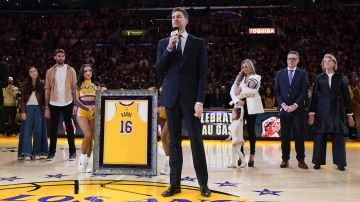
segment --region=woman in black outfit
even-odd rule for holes
[[[324,72],[317,76],[313,90],[313,97],[311,103],[309,117],[309,124],[314,125],[312,131],[314,135],[314,146],[312,162],[315,164],[313,169],[320,169],[321,165],[325,165],[326,161],[326,152],[327,136],[331,134],[333,149],[333,161],[339,170],[344,171],[346,166],[346,156],[344,136],[348,134],[348,128],[346,123],[346,119],[351,127],[355,124],[352,115],[351,99],[350,96],[347,82],[343,75],[337,72],[337,62],[335,57],[330,54],[326,54],[323,59],[321,64]]]

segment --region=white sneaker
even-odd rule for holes
[[[88,163],[86,171],[86,173],[92,173],[93,171],[93,162],[92,153],[90,157],[87,157]]]
[[[91,167],[88,163],[88,165],[86,169],[86,173],[92,173],[93,171],[92,165]]]
[[[24,157],[25,161],[30,161],[31,159],[31,157],[30,156],[26,156]]]
[[[18,156],[17,159],[20,160],[24,160],[24,156]]]
[[[86,172],[87,164],[88,166],[86,155],[84,159],[83,157],[82,154],[79,158],[79,170],[81,173],[85,173]]]
[[[246,167],[247,164],[244,162],[242,162],[239,167],[242,168]]]
[[[233,164],[229,164],[228,166],[227,164],[227,168],[237,168],[237,165]]]
[[[40,160],[40,156],[35,156],[34,160],[35,159],[36,160]]]
[[[170,169],[169,165],[165,164],[167,165],[164,165],[163,169],[160,171],[160,175],[169,175],[170,173]]]

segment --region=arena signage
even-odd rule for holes
[[[275,28],[249,28],[249,34],[275,34]]]
[[[122,33],[123,36],[139,36],[144,35],[145,31],[146,30],[123,30]]]
[[[202,125],[202,134],[205,136],[226,136],[230,134],[229,130],[229,126],[231,122],[231,112],[229,111],[205,111],[202,115],[200,120]]]
[[[202,134],[205,139],[224,139],[230,135],[229,125],[231,124],[231,110],[213,111],[209,111],[205,110],[200,119],[202,130]],[[265,113],[259,114],[257,116],[255,127],[256,134],[258,139],[279,139],[280,124],[280,120],[277,116],[278,113],[277,110],[271,109],[266,109]],[[244,128],[244,135],[247,136],[246,126]],[[186,136],[188,135],[186,130],[184,127],[183,132]],[[246,124],[246,120],[244,124]]]

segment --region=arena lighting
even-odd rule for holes
[[[275,34],[275,28],[249,28],[249,34]]]
[[[145,30],[122,30],[122,35],[125,36],[140,36],[144,34],[145,32]]]

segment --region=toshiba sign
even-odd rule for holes
[[[249,34],[275,34],[275,28],[249,28]]]

